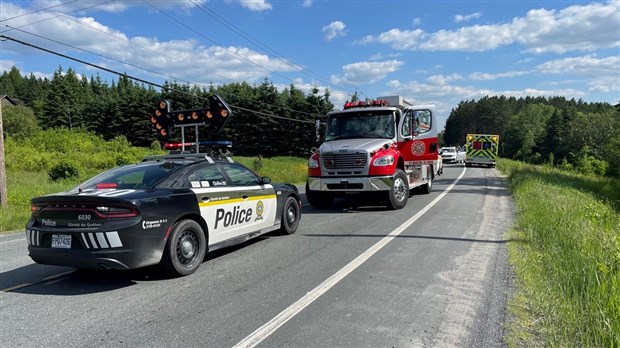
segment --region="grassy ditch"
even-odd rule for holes
[[[499,169],[508,174],[510,186],[516,201],[517,215],[512,239],[520,242],[512,243],[509,250],[511,262],[514,266],[517,277],[517,290],[508,307],[512,318],[508,324],[508,344],[514,347],[548,346],[561,347],[620,347],[620,180],[575,174],[547,167],[533,166],[503,159],[499,164]]]
[[[50,180],[47,172],[18,171],[8,170],[8,206],[0,215],[0,232],[22,230],[30,217],[30,199],[36,196],[52,193],[65,191],[75,186],[97,173],[82,175],[76,178],[71,178],[55,181]],[[298,184],[304,183],[307,175],[306,159],[291,157],[276,157],[274,158],[261,158],[262,167],[256,170],[261,176],[269,176],[275,182],[286,182]],[[247,166],[252,169],[253,165],[258,159],[247,157],[235,157],[235,160]]]

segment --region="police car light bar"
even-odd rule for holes
[[[389,102],[386,100],[380,99],[376,99],[378,100],[359,101],[355,102],[346,102],[344,105],[344,109],[347,109],[357,107],[379,107],[388,106]]]
[[[175,150],[180,149],[186,147],[190,147],[196,144],[194,142],[190,142],[188,143],[168,143],[164,144],[164,149],[171,150]]]

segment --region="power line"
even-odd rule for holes
[[[129,40],[117,36],[79,21],[61,13],[49,11],[57,15],[45,19],[16,27],[5,25],[4,26],[11,29],[0,32],[0,34],[8,31],[15,30],[63,45],[107,59],[115,61],[119,63],[127,65],[159,75],[167,77],[173,80],[180,81],[190,85],[195,83],[150,69],[146,68],[111,57],[106,56],[84,49],[36,34],[24,30],[20,28],[58,17],[62,17],[72,21],[80,25],[85,26],[122,41],[149,51],[177,62],[182,63],[193,68],[196,66],[175,58],[141,45],[135,43]],[[257,103],[277,107],[283,110],[291,111],[312,116],[316,116],[316,114],[306,112],[292,109],[286,107],[275,105],[260,101],[254,101]],[[106,4],[116,0],[110,0],[102,3],[77,10],[79,11]],[[213,74],[226,80],[229,79],[216,73]]]
[[[256,63],[245,57],[236,53],[229,49],[223,46],[219,43],[187,25],[181,21],[175,18],[159,8],[145,0],[142,1],[154,9],[181,25],[187,29],[202,37],[223,49],[232,54],[270,73],[281,77],[292,82],[295,82],[290,78],[288,77],[273,71]]]
[[[43,22],[52,19],[60,17],[70,20],[80,25],[85,26],[134,46],[136,46],[156,54],[186,65],[195,69],[195,66],[175,58],[136,43],[121,37],[112,34],[84,23],[68,16],[67,14],[81,11],[110,3],[116,0],[109,0],[104,2],[78,9],[64,14],[53,11],[49,11],[49,8],[60,6],[58,5],[40,9],[29,13],[30,14],[46,10],[56,15],[44,19],[26,24],[16,27],[10,26],[5,24],[4,26],[11,29],[0,31],[0,34],[13,30],[17,30],[44,39],[79,50],[107,59],[139,69],[150,72],[154,74],[163,76],[189,84],[196,84],[189,81],[130,63],[114,58],[106,56],[71,45],[20,29],[19,28]],[[316,116],[316,114],[301,111],[282,106],[270,104],[262,101],[254,101],[262,105],[267,105],[276,107],[280,109],[308,115],[312,116]],[[227,81],[228,78],[213,72],[213,74]],[[254,63],[256,65],[270,71],[258,64]],[[233,52],[230,52],[240,57],[244,58]],[[72,3],[68,1],[66,4]],[[158,10],[163,13],[164,11]],[[149,4],[152,7],[157,8]]]
[[[249,34],[245,32],[206,6],[199,3],[194,0],[188,0],[198,8],[242,37],[262,50],[266,53],[271,53],[276,59],[306,75],[319,81],[324,83],[328,86],[332,84],[318,74],[304,67],[274,50]],[[333,85],[335,86],[343,88],[343,86]]]
[[[123,73],[107,68],[76,58],[48,49],[2,34],[0,34],[0,39],[8,40],[33,48],[58,56],[74,61],[111,73],[119,76],[123,76],[139,82],[166,90],[196,97],[207,101],[207,98],[201,96],[197,96],[188,92],[172,88],[156,83]],[[280,116],[240,107],[233,105],[229,105],[233,108],[265,116],[288,120],[291,121],[305,123],[316,123],[312,120],[302,120]],[[53,41],[55,40],[47,39]]]
[[[112,2],[117,1],[115,0],[108,0],[108,1],[78,9],[70,12],[68,12],[64,15],[82,11],[96,7]],[[56,18],[62,15],[57,13],[57,15],[37,21],[33,22],[20,26],[18,27],[20,28],[24,26],[31,25],[43,22],[52,19]],[[22,16],[27,14],[23,14],[17,16],[0,21],[1,22],[11,20]],[[39,12],[43,10],[48,9],[46,8],[41,8],[41,9],[27,13],[28,15]],[[2,34],[8,31],[13,30],[14,26],[13,28],[5,31],[0,32],[0,34]],[[57,6],[52,6],[48,8],[50,8],[56,7]],[[68,3],[64,3],[66,4],[70,3],[69,1]],[[59,6],[61,5],[56,5]]]
[[[29,15],[35,13],[54,8],[63,6],[77,1],[79,0],[74,0],[63,3],[62,3],[51,6],[45,8],[41,8],[37,10],[25,13],[8,18],[7,18],[0,20],[0,23],[6,21]],[[99,5],[94,5],[97,6]]]

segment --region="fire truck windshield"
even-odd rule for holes
[[[326,141],[342,139],[365,138],[380,138],[393,139],[395,135],[394,116],[392,112],[375,113],[363,112],[358,113],[351,113],[337,114],[330,116],[327,122]]]

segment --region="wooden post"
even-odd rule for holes
[[[5,209],[8,205],[7,188],[7,180],[5,162],[4,141],[2,121],[2,98],[0,98],[0,206]]]

